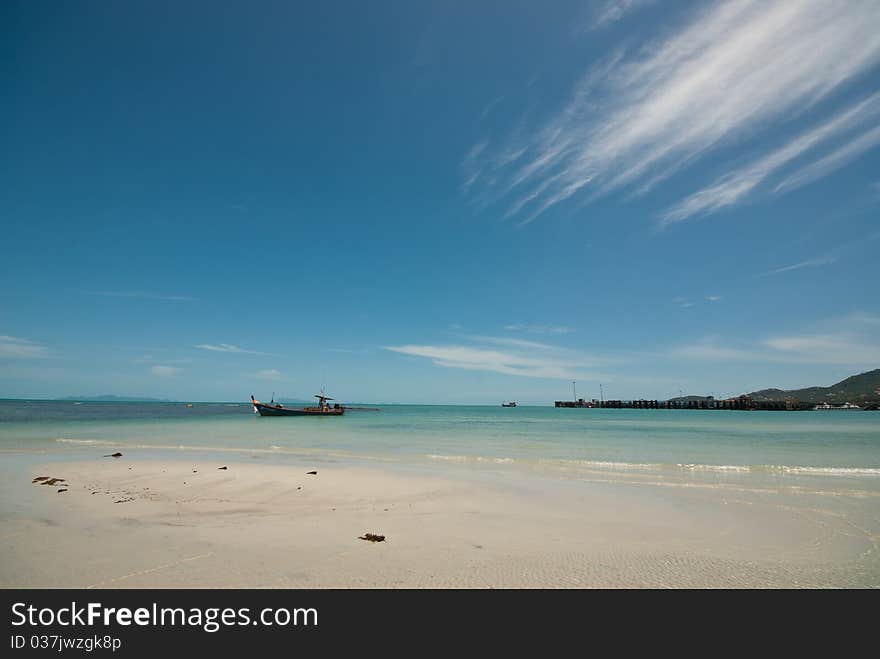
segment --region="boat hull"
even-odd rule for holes
[[[326,410],[319,408],[291,408],[279,407],[258,403],[254,403],[254,407],[261,416],[338,416],[344,415],[344,408],[330,408]]]

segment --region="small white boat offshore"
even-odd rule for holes
[[[859,410],[863,409],[859,406],[846,402],[845,404],[836,406],[824,403],[817,405],[812,409],[816,410]]]

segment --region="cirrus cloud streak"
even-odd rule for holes
[[[434,364],[442,367],[469,370],[485,371],[524,377],[556,379],[593,378],[603,375],[589,370],[598,364],[596,359],[575,351],[539,343],[500,338],[482,337],[482,345],[413,345],[385,346],[386,350],[406,355],[430,359]]]
[[[48,349],[44,346],[23,338],[6,335],[0,335],[0,358],[28,359],[31,358],[43,358],[48,357]]]
[[[265,355],[266,353],[245,349],[235,345],[229,344],[198,344],[193,347],[209,351],[225,353],[248,354]]]
[[[478,177],[499,182],[487,196],[509,200],[508,213],[522,217],[520,224],[528,223],[559,203],[589,190],[592,199],[626,187],[641,195],[659,182],[714,151],[777,127],[816,107],[844,83],[874,68],[880,60],[880,3],[871,0],[831,3],[820,0],[727,0],[695,14],[675,32],[635,50],[615,52],[588,71],[575,86],[569,102],[524,139],[502,146],[504,152],[519,154],[517,159],[501,161],[481,142],[467,154],[467,190]],[[723,186],[668,212],[665,221],[675,221],[733,203],[753,189],[762,178],[813,145],[808,136],[758,161],[754,168],[723,182]]]

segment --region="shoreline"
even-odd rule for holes
[[[876,517],[877,486],[851,491],[830,487],[837,477],[754,477],[722,474],[597,473],[433,465],[429,468],[392,463],[352,464],[296,457],[281,465],[194,452],[160,460],[128,452],[122,457],[74,461],[38,459],[34,473],[17,473],[4,491],[15,498],[3,507],[1,587],[400,588],[871,588],[880,587],[879,522]],[[35,476],[65,478],[62,487],[31,484]],[[386,535],[384,543],[359,539],[366,533]]]
[[[177,458],[180,454],[190,453],[202,456],[215,456],[219,459],[262,458],[273,458],[283,460],[312,460],[348,463],[411,465],[427,467],[440,464],[483,467],[508,466],[530,470],[570,470],[581,469],[585,472],[661,472],[669,474],[674,472],[770,475],[860,477],[880,477],[880,464],[856,466],[851,463],[827,465],[790,463],[661,462],[552,457],[527,457],[520,455],[497,455],[425,453],[390,453],[362,452],[339,448],[291,447],[270,444],[265,446],[227,446],[174,443],[156,444],[69,437],[53,437],[50,446],[28,449],[20,447],[8,448],[0,447],[0,454],[17,455],[43,455],[63,460],[89,459],[95,455],[92,451],[123,449],[131,457],[137,456],[141,460],[147,454]]]

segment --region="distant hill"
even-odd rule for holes
[[[811,387],[795,390],[784,390],[772,388],[753,392],[749,394],[753,399],[763,401],[783,400],[787,398],[793,398],[800,401],[815,403],[843,404],[848,401],[855,404],[880,401],[880,368],[849,377],[829,387]]]
[[[670,402],[688,402],[705,401],[711,399],[711,396],[690,395],[686,396],[682,396],[669,399]]]
[[[145,397],[124,396],[112,395],[98,395],[96,396],[69,396],[55,399],[55,400],[93,402],[174,402],[167,399],[161,399]]]

